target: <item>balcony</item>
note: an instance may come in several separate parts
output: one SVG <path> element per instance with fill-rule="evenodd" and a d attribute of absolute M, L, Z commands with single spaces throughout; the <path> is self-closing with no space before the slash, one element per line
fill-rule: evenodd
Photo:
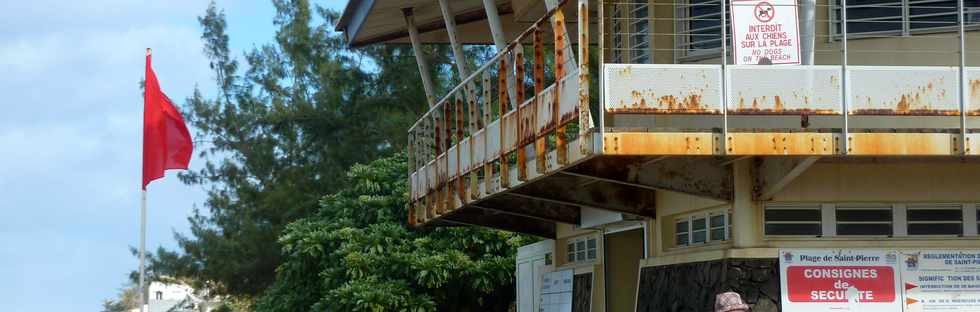
<path fill-rule="evenodd" d="M 694 51 L 690 40 L 660 54 L 648 44 L 681 35 L 649 33 L 647 44 L 615 44 L 615 37 L 633 37 L 623 29 L 637 29 L 634 21 L 678 23 L 680 16 L 616 17 L 621 1 L 561 1 L 498 54 L 445 96 L 409 130 L 412 208 L 408 219 L 414 225 L 472 224 L 554 238 L 557 222 L 578 224 L 591 207 L 633 216 L 655 218 L 654 197 L 657 190 L 668 190 L 727 202 L 734 199 L 732 162 L 748 157 L 757 158 L 753 200 L 763 200 L 784 185 L 788 175 L 817 161 L 859 161 L 868 159 L 962 161 L 974 161 L 980 150 L 980 67 L 969 67 L 955 58 L 971 53 L 962 48 L 940 58 L 902 56 L 931 66 L 907 64 L 878 65 L 874 54 L 857 57 L 860 62 L 793 66 L 732 65 L 720 58 L 720 34 L 715 35 L 716 46 Z M 817 32 L 816 54 L 846 55 L 865 53 L 841 47 L 841 34 L 827 34 L 833 26 Z M 955 43 L 958 32 L 923 35 Z M 893 40 L 928 39 L 902 33 Z M 866 38 L 856 46 L 867 48 L 876 38 Z M 674 60 L 668 64 L 650 64 L 657 59 Z M 636 54 L 636 50 L 654 51 L 648 55 Z"/>

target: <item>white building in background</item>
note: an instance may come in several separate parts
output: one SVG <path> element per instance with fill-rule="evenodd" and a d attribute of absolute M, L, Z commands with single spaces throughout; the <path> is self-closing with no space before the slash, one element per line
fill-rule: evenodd
<path fill-rule="evenodd" d="M 199 292 L 187 285 L 179 282 L 175 283 L 151 282 L 148 288 L 148 295 L 147 312 L 209 312 L 218 306 L 219 302 L 205 299 L 203 292 Z M 140 312 L 139 307 L 129 312 Z"/>

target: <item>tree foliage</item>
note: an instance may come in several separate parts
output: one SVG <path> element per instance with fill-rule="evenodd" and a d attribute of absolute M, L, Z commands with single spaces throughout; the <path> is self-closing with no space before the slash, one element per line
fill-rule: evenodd
<path fill-rule="evenodd" d="M 345 217 L 343 227 L 314 217 L 286 227 L 293 221 L 312 216 L 327 216 L 330 209 L 365 203 L 339 201 L 347 195 L 335 195 L 321 201 L 322 194 L 352 194 L 366 190 L 351 190 L 345 183 L 345 171 L 354 164 L 366 162 L 404 149 L 406 129 L 428 108 L 413 53 L 408 45 L 377 45 L 352 50 L 332 28 L 339 14 L 309 4 L 307 0 L 272 0 L 277 12 L 273 24 L 278 30 L 272 42 L 245 53 L 241 64 L 230 51 L 225 14 L 212 3 L 199 21 L 203 29 L 201 38 L 214 75 L 217 94 L 209 97 L 197 90 L 182 108 L 187 121 L 193 126 L 198 153 L 193 162 L 205 161 L 204 168 L 179 175 L 184 183 L 203 186 L 208 192 L 203 211 L 195 209 L 188 234 L 176 234 L 179 250 L 158 249 L 150 259 L 149 272 L 157 276 L 189 277 L 218 294 L 249 299 L 260 295 L 275 282 L 274 295 L 262 302 L 297 302 L 293 306 L 310 306 L 326 298 L 344 306 L 360 305 L 337 298 L 358 298 L 386 307 L 414 307 L 429 309 L 468 297 L 451 297 L 448 288 L 474 285 L 484 299 L 509 276 L 493 269 L 509 268 L 504 234 L 461 229 L 433 231 L 430 238 L 395 223 L 407 214 L 394 211 L 394 194 L 364 208 L 378 208 L 389 216 L 369 216 L 357 211 Z M 446 45 L 425 47 L 438 92 L 443 92 L 455 80 Z M 374 265 L 391 260 L 390 272 L 374 271 L 382 268 L 336 272 L 316 261 Z M 312 254 L 298 238 L 328 233 L 334 236 L 317 244 L 331 248 L 320 255 Z M 404 177 L 395 180 L 373 179 L 385 193 L 404 189 Z M 487 242 L 484 253 L 500 256 L 481 262 L 464 257 L 476 253 L 466 249 Z M 301 268 L 329 270 L 324 281 L 302 280 Z M 468 53 L 486 57 L 489 48 L 467 48 Z M 431 250 L 441 257 L 419 257 L 418 250 Z M 382 244 L 362 251 L 356 249 L 371 241 Z M 460 268 L 466 259 L 476 265 L 472 271 Z M 391 159 L 376 165 L 405 166 Z M 301 284 L 317 282 L 307 295 Z M 352 177 L 360 177 L 359 171 L 369 167 L 353 167 Z M 296 291 L 296 299 L 288 299 L 287 291 Z M 430 270 L 397 272 L 425 267 Z M 396 303 L 395 298 L 415 298 Z M 369 227 L 371 219 L 382 223 Z M 395 173 L 376 168 L 374 172 Z M 454 249 L 458 253 L 437 253 Z M 381 259 L 390 252 L 392 259 Z M 393 279 L 381 278 L 390 273 Z"/>
<path fill-rule="evenodd" d="M 127 312 L 139 307 L 139 303 L 140 299 L 137 285 L 128 282 L 124 287 L 119 290 L 118 298 L 114 299 L 104 299 L 102 305 L 102 312 Z"/>
<path fill-rule="evenodd" d="M 466 227 L 442 228 L 420 230 L 408 228 L 406 221 L 408 199 L 406 157 L 401 154 L 364 165 L 354 165 L 347 174 L 346 187 L 321 199 L 319 211 L 313 216 L 290 224 L 280 238 L 285 260 L 278 270 L 278 279 L 257 305 L 257 311 L 505 311 L 514 298 L 513 274 L 516 248 L 528 242 L 525 237 L 507 232 Z"/>

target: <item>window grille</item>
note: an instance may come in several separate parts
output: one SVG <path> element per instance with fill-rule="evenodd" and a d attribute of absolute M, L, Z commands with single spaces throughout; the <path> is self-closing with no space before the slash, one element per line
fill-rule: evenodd
<path fill-rule="evenodd" d="M 729 240 L 731 235 L 730 214 L 729 209 L 698 213 L 678 218 L 675 221 L 675 246 L 681 247 Z"/>
<path fill-rule="evenodd" d="M 691 0 L 684 2 L 680 2 L 675 5 L 677 43 L 676 47 L 678 54 L 682 57 L 710 57 L 719 56 L 721 45 L 721 9 L 719 0 Z M 726 42 L 730 47 L 731 32 L 729 30 Z M 731 18 L 728 18 L 726 26 L 730 27 Z M 725 0 L 727 6 L 729 1 Z"/>
<path fill-rule="evenodd" d="M 567 262 L 570 263 L 593 261 L 597 259 L 597 238 L 594 236 L 589 236 L 585 237 L 570 239 L 567 244 Z"/>
<path fill-rule="evenodd" d="M 893 234 L 893 209 L 891 205 L 863 204 L 856 205 L 836 205 L 836 222 L 837 235 L 845 236 L 848 235 L 879 235 L 888 236 Z"/>
<path fill-rule="evenodd" d="M 617 3 L 612 5 L 611 35 L 613 60 L 620 62 L 637 64 L 650 63 L 651 59 L 651 24 L 649 10 L 650 7 L 648 3 L 637 0 L 631 0 L 637 3 Z"/>
<path fill-rule="evenodd" d="M 958 10 L 956 0 L 850 0 L 848 4 L 848 34 L 873 36 L 878 35 L 897 35 L 927 32 L 956 31 L 958 25 L 956 14 Z M 980 19 L 980 1 L 964 1 L 964 20 L 967 25 L 977 23 Z M 841 34 L 840 11 L 841 0 L 836 0 L 831 11 L 833 17 L 830 21 L 835 37 L 839 38 Z"/>
<path fill-rule="evenodd" d="M 959 204 L 948 204 L 918 205 L 908 205 L 907 211 L 908 235 L 961 235 L 963 232 L 963 207 Z"/>
<path fill-rule="evenodd" d="M 765 231 L 766 235 L 788 235 L 817 236 L 822 235 L 822 229 L 821 225 L 822 217 L 820 204 L 767 204 L 765 208 Z"/>

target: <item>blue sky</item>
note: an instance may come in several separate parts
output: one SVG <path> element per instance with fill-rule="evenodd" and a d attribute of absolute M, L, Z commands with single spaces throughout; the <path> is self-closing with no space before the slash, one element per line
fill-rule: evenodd
<path fill-rule="evenodd" d="M 0 281 L 0 311 L 98 311 L 104 298 L 113 298 L 126 280 L 127 273 L 137 268 L 138 260 L 129 254 L 128 246 L 138 246 L 138 223 L 142 101 L 138 84 L 143 74 L 144 48 L 154 49 L 154 66 L 162 87 L 169 97 L 182 104 L 197 84 L 206 96 L 214 95 L 213 79 L 202 51 L 197 17 L 207 8 L 208 0 L 141 1 L 117 0 L 60 1 L 38 0 L 32 1 L 4 1 L 0 6 L 0 101 Z M 175 247 L 172 232 L 186 232 L 192 207 L 203 204 L 204 192 L 198 187 L 182 185 L 171 171 L 166 178 L 150 184 L 148 248 Z M 219 0 L 218 5 L 226 10 L 232 47 L 239 59 L 245 50 L 269 42 L 274 33 L 274 9 L 269 0 Z M 312 1 L 339 10 L 347 0 Z M 192 159 L 192 168 L 204 165 L 201 159 Z"/>

